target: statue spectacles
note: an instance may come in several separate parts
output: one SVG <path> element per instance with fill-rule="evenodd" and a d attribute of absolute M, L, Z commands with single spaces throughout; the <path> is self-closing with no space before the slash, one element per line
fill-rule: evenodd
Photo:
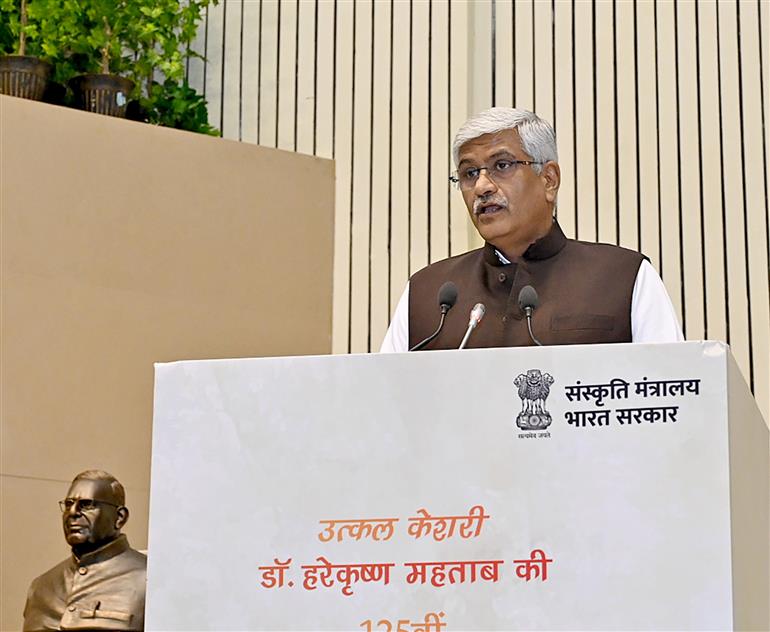
<path fill-rule="evenodd" d="M 505 181 L 511 178 L 515 174 L 517 165 L 536 165 L 545 164 L 541 161 L 508 159 L 498 159 L 492 166 L 468 167 L 464 167 L 449 176 L 449 181 L 461 190 L 466 191 L 472 189 L 475 185 L 482 171 L 486 171 L 487 177 L 498 183 Z"/>
<path fill-rule="evenodd" d="M 115 507 L 119 507 L 119 505 L 100 500 L 84 498 L 67 498 L 57 502 L 58 503 L 63 514 L 64 513 L 70 511 L 74 508 L 76 512 L 89 511 L 95 510 L 98 504 L 103 504 Z"/>

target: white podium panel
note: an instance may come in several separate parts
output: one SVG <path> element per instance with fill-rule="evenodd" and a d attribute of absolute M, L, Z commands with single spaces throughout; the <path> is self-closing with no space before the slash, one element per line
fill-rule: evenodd
<path fill-rule="evenodd" d="M 401 354 L 178 362 L 157 366 L 151 492 L 147 614 L 147 630 L 349 630 L 415 632 L 470 630 L 762 629 L 768 622 L 768 432 L 723 343 L 705 342 L 670 345 L 610 345 L 453 351 Z"/>

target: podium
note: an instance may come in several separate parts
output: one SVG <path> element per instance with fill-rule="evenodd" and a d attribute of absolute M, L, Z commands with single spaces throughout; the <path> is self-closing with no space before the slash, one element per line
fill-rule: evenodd
<path fill-rule="evenodd" d="M 726 345 L 715 341 L 676 344 L 575 346 L 444 351 L 407 354 L 297 357 L 184 362 L 156 365 L 146 624 L 148 630 L 379 630 L 433 632 L 448 630 L 642 630 L 769 629 L 770 551 L 768 429 Z"/>

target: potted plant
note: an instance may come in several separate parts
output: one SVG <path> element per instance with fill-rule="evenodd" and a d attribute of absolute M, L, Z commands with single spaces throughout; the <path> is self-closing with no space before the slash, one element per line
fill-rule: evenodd
<path fill-rule="evenodd" d="M 0 47 L 5 54 L 0 57 L 0 93 L 36 100 L 42 99 L 52 68 L 51 64 L 40 58 L 41 49 L 37 37 L 39 33 L 39 26 L 36 19 L 43 11 L 48 0 L 11 0 L 0 0 Z"/>
<path fill-rule="evenodd" d="M 130 46 L 134 39 L 134 32 L 139 26 L 136 22 L 135 3 L 131 0 L 78 0 L 71 4 L 71 14 L 74 18 L 71 31 L 62 38 L 71 59 L 78 60 L 77 66 L 82 73 L 70 79 L 69 84 L 73 92 L 74 104 L 81 109 L 124 118 L 128 101 L 136 84 L 120 74 L 127 71 L 130 60 Z"/>
<path fill-rule="evenodd" d="M 65 39 L 72 59 L 79 59 L 82 75 L 70 80 L 76 105 L 85 109 L 124 117 L 129 98 L 136 98 L 147 122 L 169 121 L 174 110 L 179 112 L 184 125 L 196 127 L 207 133 L 213 128 L 190 121 L 200 119 L 201 106 L 205 109 L 205 101 L 191 98 L 196 94 L 184 81 L 184 71 L 187 58 L 198 55 L 190 48 L 206 6 L 219 0 L 97 0 L 74 0 L 77 15 L 75 35 Z M 184 105 L 168 107 L 168 98 L 184 100 Z M 156 74 L 162 79 L 156 83 Z"/>
<path fill-rule="evenodd" d="M 124 117 L 132 99 L 133 119 L 209 134 L 219 133 L 208 124 L 205 99 L 185 82 L 185 67 L 190 57 L 203 57 L 190 48 L 206 7 L 219 0 L 44 0 L 0 0 L 0 52 L 25 50 L 43 56 L 54 63 L 51 85 L 70 85 L 74 104 L 82 109 Z"/>

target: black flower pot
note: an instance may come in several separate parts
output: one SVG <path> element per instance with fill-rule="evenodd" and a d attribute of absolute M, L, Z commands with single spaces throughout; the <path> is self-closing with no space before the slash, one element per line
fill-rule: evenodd
<path fill-rule="evenodd" d="M 41 101 L 52 69 L 52 65 L 34 56 L 7 55 L 0 57 L 0 93 L 12 96 Z"/>
<path fill-rule="evenodd" d="M 69 84 L 73 92 L 74 104 L 77 108 L 101 114 L 125 118 L 130 93 L 134 86 L 133 82 L 125 78 L 113 75 L 95 74 L 79 75 L 70 80 Z"/>

